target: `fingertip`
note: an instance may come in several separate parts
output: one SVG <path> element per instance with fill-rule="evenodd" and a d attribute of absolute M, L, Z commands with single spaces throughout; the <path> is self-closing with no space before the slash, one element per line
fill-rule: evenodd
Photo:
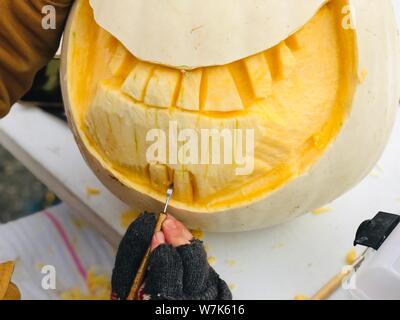
<path fill-rule="evenodd" d="M 177 221 L 177 219 L 172 215 L 168 213 L 167 216 L 167 218 L 172 220 Z"/>
<path fill-rule="evenodd" d="M 182 223 L 168 215 L 167 219 L 166 220 L 163 225 L 163 230 L 165 237 L 167 243 L 172 245 L 173 247 L 177 247 L 182 245 L 189 244 L 193 237 L 191 233 L 189 231 Z"/>
<path fill-rule="evenodd" d="M 165 244 L 165 238 L 164 233 L 160 231 L 155 233 L 152 239 L 151 246 L 151 251 L 153 251 L 159 246 L 163 244 Z"/>

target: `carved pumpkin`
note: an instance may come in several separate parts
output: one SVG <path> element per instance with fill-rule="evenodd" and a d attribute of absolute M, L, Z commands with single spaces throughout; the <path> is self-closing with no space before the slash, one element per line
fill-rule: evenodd
<path fill-rule="evenodd" d="M 212 231 L 236 231 L 260 228 L 283 222 L 332 201 L 358 183 L 371 169 L 382 152 L 390 133 L 399 96 L 399 55 L 394 17 L 389 1 L 357 0 L 303 0 L 171 0 L 167 1 L 149 0 L 78 0 L 72 11 L 65 35 L 63 53 L 63 92 L 70 123 L 81 150 L 89 165 L 105 185 L 125 202 L 140 210 L 160 210 L 167 186 L 174 182 L 174 192 L 170 211 L 189 226 Z M 156 142 L 165 144 L 165 150 L 154 149 Z M 214 144 L 213 132 L 221 142 Z M 152 149 L 154 158 L 148 159 Z"/>

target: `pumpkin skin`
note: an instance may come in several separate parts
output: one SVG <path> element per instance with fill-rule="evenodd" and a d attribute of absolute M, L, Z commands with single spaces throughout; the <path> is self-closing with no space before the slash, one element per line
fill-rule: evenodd
<path fill-rule="evenodd" d="M 185 195 L 185 183 L 176 194 L 171 204 L 170 211 L 190 227 L 211 231 L 241 231 L 265 227 L 280 223 L 330 202 L 360 181 L 370 170 L 376 162 L 386 143 L 392 126 L 399 93 L 395 84 L 398 79 L 397 44 L 393 16 L 389 2 L 383 1 L 379 6 L 368 1 L 362 8 L 360 0 L 351 2 L 357 18 L 356 32 L 339 30 L 340 10 L 348 2 L 335 0 L 327 5 L 335 14 L 330 16 L 336 21 L 338 31 L 332 30 L 332 37 L 338 36 L 341 59 L 337 60 L 338 67 L 343 73 L 339 80 L 340 99 L 332 104 L 329 115 L 318 123 L 305 123 L 318 127 L 329 122 L 329 134 L 317 129 L 306 134 L 321 142 L 315 148 L 301 154 L 304 160 L 297 163 L 296 172 L 280 170 L 273 174 L 262 165 L 258 174 L 274 178 L 265 180 L 255 179 L 255 183 L 246 186 L 248 180 L 244 177 L 234 186 L 236 190 L 245 190 L 243 194 L 232 192 L 226 196 L 212 198 L 213 194 L 200 197 L 199 201 L 193 201 L 193 196 Z M 82 23 L 93 28 L 97 27 L 90 13 L 90 8 L 84 0 L 76 2 L 68 24 L 63 51 L 63 93 L 70 122 L 79 146 L 89 165 L 104 184 L 120 198 L 138 210 L 160 210 L 164 198 L 163 187 L 157 189 L 157 184 L 134 182 L 129 171 L 119 164 L 124 162 L 107 153 L 107 146 L 100 147 L 102 139 L 96 140 L 90 132 L 90 123 L 99 113 L 105 112 L 100 105 L 92 109 L 92 117 L 88 110 L 96 93 L 98 81 L 107 78 L 109 65 L 96 63 L 97 59 L 106 60 L 101 50 L 97 50 L 98 57 L 90 55 L 90 41 L 77 53 L 76 49 L 84 43 L 73 39 L 82 29 Z M 79 63 L 90 70 L 91 86 L 85 87 L 85 80 L 75 66 Z M 312 28 L 307 25 L 288 39 L 284 39 L 284 44 L 301 36 L 301 32 L 312 32 Z M 324 6 L 309 24 L 323 23 L 326 19 L 318 18 L 327 10 Z M 367 78 L 356 86 L 359 64 L 359 70 L 368 70 Z M 371 37 L 366 30 L 372 26 L 380 37 Z M 85 88 L 86 95 L 75 95 L 78 86 Z M 281 50 L 282 44 L 268 50 L 264 55 L 269 56 L 271 50 Z M 219 109 L 223 118 L 228 118 L 227 113 L 240 111 L 229 110 L 225 113 Z M 118 42 L 111 40 L 112 44 L 103 42 L 104 46 L 117 46 Z M 375 66 L 377 59 L 383 63 L 378 71 Z M 115 90 L 107 89 L 102 91 L 107 96 Z M 252 107 L 252 103 L 244 105 L 245 111 Z M 282 93 L 285 88 L 282 84 L 277 91 Z M 382 10 L 386 13 L 384 22 L 381 15 Z M 300 117 L 308 114 L 303 108 Z M 125 81 L 129 74 L 122 74 Z M 224 187 L 223 182 L 214 185 Z M 312 85 L 309 92 L 316 91 Z M 285 78 L 278 82 L 291 81 Z M 212 67 L 205 67 L 206 73 Z M 97 49 L 102 45 L 97 41 Z M 210 107 L 219 106 L 215 102 Z M 109 36 L 99 37 L 104 40 Z M 300 123 L 297 130 L 301 131 Z M 115 165 L 117 159 L 120 163 Z"/>
<path fill-rule="evenodd" d="M 157 0 L 121 0 L 115 3 L 111 3 L 107 0 L 89 0 L 94 12 L 96 23 L 116 37 L 135 57 L 155 64 L 190 70 L 195 68 L 229 64 L 263 51 L 276 45 L 306 24 L 323 5 L 329 1 L 325 0 L 221 0 L 217 1 L 211 0 L 170 0 L 161 2 Z M 127 11 L 130 14 L 120 14 Z"/>

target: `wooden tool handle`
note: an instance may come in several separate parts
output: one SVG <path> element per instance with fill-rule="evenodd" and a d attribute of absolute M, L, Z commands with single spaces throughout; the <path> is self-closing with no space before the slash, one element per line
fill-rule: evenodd
<path fill-rule="evenodd" d="M 151 250 L 150 246 L 149 246 L 148 250 L 143 258 L 135 277 L 129 294 L 127 300 L 138 300 L 138 295 L 140 288 L 143 284 L 147 269 L 150 255 L 151 254 Z M 167 215 L 163 213 L 160 213 L 154 232 L 154 234 L 161 231 L 162 227 L 163 224 L 167 217 Z"/>
<path fill-rule="evenodd" d="M 20 300 L 21 300 L 21 294 L 18 288 L 15 284 L 11 282 L 8 288 L 3 300 L 15 301 Z"/>
<path fill-rule="evenodd" d="M 348 270 L 345 270 L 339 273 L 334 277 L 322 288 L 310 299 L 313 300 L 324 300 L 330 297 L 333 293 L 337 291 L 337 290 L 341 285 L 346 276 L 351 272 L 351 271 L 350 267 Z"/>
<path fill-rule="evenodd" d="M 0 264 L 0 300 L 3 300 L 7 293 L 10 284 L 14 269 L 15 265 L 15 261 L 8 261 L 8 262 Z"/>

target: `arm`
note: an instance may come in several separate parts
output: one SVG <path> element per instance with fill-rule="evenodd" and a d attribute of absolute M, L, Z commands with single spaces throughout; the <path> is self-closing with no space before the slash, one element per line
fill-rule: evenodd
<path fill-rule="evenodd" d="M 0 118 L 5 116 L 9 111 L 10 107 L 27 92 L 32 84 L 34 76 L 54 55 L 58 47 L 68 13 L 73 0 L 0 0 Z M 46 30 L 42 28 L 42 19 L 46 16 L 42 12 L 42 8 L 47 5 L 53 5 L 56 10 L 56 29 L 50 29 Z"/>

